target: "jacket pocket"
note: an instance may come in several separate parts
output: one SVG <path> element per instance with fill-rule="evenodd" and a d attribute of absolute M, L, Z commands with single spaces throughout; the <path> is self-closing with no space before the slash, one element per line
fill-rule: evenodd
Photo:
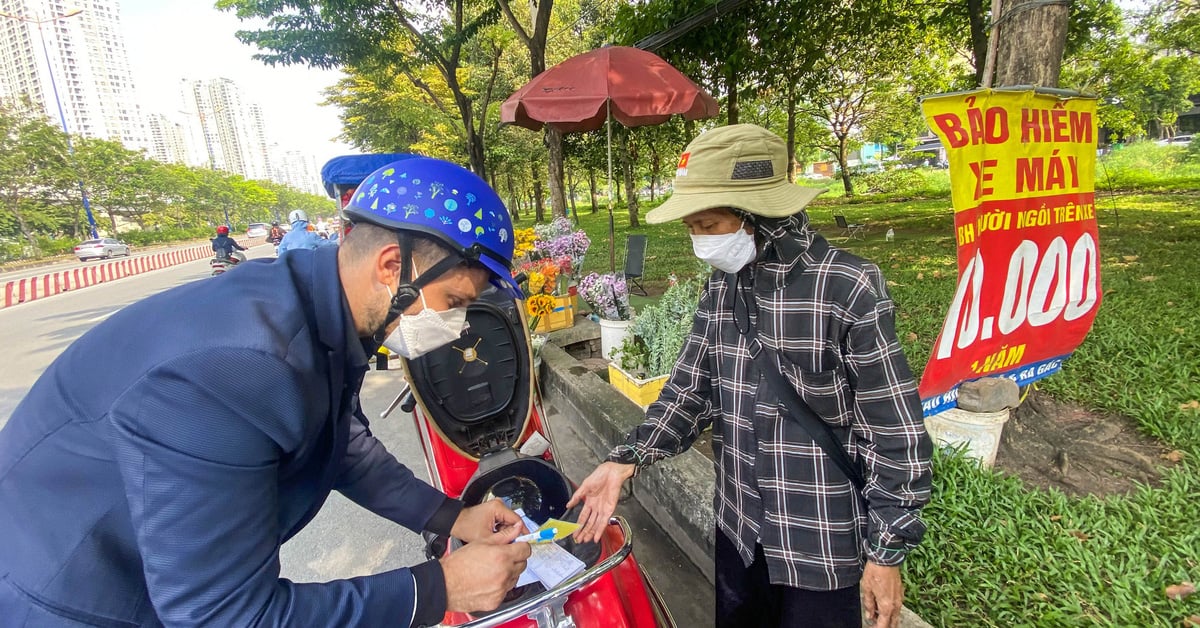
<path fill-rule="evenodd" d="M 24 625 L 28 628 L 78 628 L 82 627 L 103 628 L 138 628 L 140 624 L 133 622 L 98 615 L 67 607 L 28 591 L 7 578 L 0 578 L 0 587 L 8 588 L 12 596 L 26 604 L 28 609 Z M 0 600 L 8 596 L 0 595 Z"/>
<path fill-rule="evenodd" d="M 807 405 L 823 420 L 833 426 L 845 427 L 851 425 L 851 402 L 846 378 L 840 369 L 820 371 L 811 371 L 800 368 L 784 360 L 782 366 L 785 376 L 798 392 Z M 780 400 L 780 404 L 786 409 L 781 391 L 775 391 L 775 396 Z"/>

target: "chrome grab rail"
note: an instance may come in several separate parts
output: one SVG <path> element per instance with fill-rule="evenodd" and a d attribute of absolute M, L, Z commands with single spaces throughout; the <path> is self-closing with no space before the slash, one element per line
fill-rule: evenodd
<path fill-rule="evenodd" d="M 557 598 L 563 598 L 573 592 L 593 582 L 610 571 L 626 559 L 632 551 L 632 532 L 623 517 L 610 517 L 609 525 L 619 525 L 624 537 L 624 544 L 611 555 L 590 568 L 566 580 L 555 587 L 519 604 L 483 618 L 458 625 L 454 628 L 493 628 L 511 620 L 528 615 L 543 606 L 549 604 Z"/>

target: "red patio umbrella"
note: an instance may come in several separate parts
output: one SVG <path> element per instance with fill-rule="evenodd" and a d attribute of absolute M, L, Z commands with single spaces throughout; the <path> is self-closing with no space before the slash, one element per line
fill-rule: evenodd
<path fill-rule="evenodd" d="M 609 46 L 571 57 L 540 74 L 511 95 L 501 106 L 501 121 L 537 131 L 547 124 L 565 133 L 595 130 L 608 123 L 608 195 L 610 270 L 615 270 L 614 230 L 612 208 L 611 120 L 615 119 L 628 127 L 659 124 L 678 114 L 690 120 L 714 117 L 719 112 L 716 100 L 668 63 L 653 53 L 630 47 Z"/>

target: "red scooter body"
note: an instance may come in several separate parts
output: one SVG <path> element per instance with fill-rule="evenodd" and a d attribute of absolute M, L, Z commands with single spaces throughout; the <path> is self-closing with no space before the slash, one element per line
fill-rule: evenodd
<path fill-rule="evenodd" d="M 456 342 L 416 359 L 402 361 L 413 398 L 405 405 L 411 406 L 433 485 L 470 506 L 495 497 L 520 507 L 538 524 L 550 517 L 571 519 L 564 507 L 574 488 L 555 464 L 552 438 L 541 407 L 523 305 L 491 291 L 468 308 L 469 331 Z M 572 541 L 559 542 L 588 565 L 585 571 L 548 591 L 539 583 L 517 588 L 497 611 L 475 615 L 448 613 L 443 623 L 448 626 L 526 628 L 645 628 L 674 626 L 665 605 L 643 575 L 632 553 L 632 534 L 623 520 L 614 516 L 600 543 L 575 545 Z M 538 456 L 527 456 L 516 451 L 536 434 L 550 443 L 550 447 Z M 441 555 L 448 542 L 431 542 L 431 555 Z"/>

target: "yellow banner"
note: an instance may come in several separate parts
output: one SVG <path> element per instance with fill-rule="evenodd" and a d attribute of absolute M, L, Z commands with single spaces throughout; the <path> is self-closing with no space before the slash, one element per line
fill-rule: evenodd
<path fill-rule="evenodd" d="M 1010 200 L 1093 191 L 1096 160 L 1081 158 L 1080 149 L 1094 150 L 1097 140 L 1096 100 L 1091 98 L 1068 99 L 1029 91 L 1004 91 L 980 90 L 969 93 L 926 98 L 923 103 L 926 122 L 942 138 L 950 164 L 953 201 L 956 212 L 971 209 L 988 200 Z"/>

